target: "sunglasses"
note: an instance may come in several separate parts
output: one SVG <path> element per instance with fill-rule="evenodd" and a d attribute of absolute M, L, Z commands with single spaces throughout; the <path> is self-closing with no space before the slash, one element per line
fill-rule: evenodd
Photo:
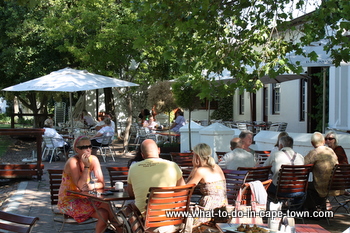
<path fill-rule="evenodd" d="M 325 140 L 334 140 L 336 138 L 325 138 Z"/>
<path fill-rule="evenodd" d="M 87 149 L 89 149 L 87 148 L 92 149 L 92 145 L 85 145 L 81 146 L 77 146 L 75 147 L 81 150 Z"/>

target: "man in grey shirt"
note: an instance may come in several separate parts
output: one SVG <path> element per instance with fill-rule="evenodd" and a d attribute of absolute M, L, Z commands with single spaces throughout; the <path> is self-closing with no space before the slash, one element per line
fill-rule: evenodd
<path fill-rule="evenodd" d="M 253 167 L 257 164 L 255 160 L 254 155 L 241 148 L 242 146 L 242 142 L 240 138 L 233 138 L 230 142 L 230 147 L 232 151 L 229 152 L 224 155 L 222 161 L 220 161 L 218 165 L 224 169 L 237 170 L 238 167 Z"/>

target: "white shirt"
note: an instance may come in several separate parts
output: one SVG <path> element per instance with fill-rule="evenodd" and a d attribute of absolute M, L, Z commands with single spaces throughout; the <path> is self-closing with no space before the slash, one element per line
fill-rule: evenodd
<path fill-rule="evenodd" d="M 294 162 L 294 165 L 304 165 L 304 158 L 301 154 L 297 153 L 295 153 L 293 149 L 289 147 L 285 147 L 278 151 L 273 153 L 268 157 L 263 166 L 272 166 L 271 168 L 273 184 L 277 185 L 279 171 L 282 165 L 292 165 L 290 158 L 293 158 L 294 154 L 296 155 Z M 285 154 L 288 153 L 289 157 Z"/>
<path fill-rule="evenodd" d="M 219 166 L 225 169 L 235 170 L 239 167 L 254 167 L 256 164 L 256 162 L 253 155 L 245 150 L 241 148 L 236 148 L 232 151 L 227 153 L 223 156 L 222 161 L 219 162 Z"/>
<path fill-rule="evenodd" d="M 52 137 L 54 139 L 52 140 L 55 147 L 63 147 L 66 143 L 61 135 L 59 134 L 58 133 L 55 129 L 51 128 L 43 128 L 45 129 L 44 136 L 48 137 Z"/>
<path fill-rule="evenodd" d="M 105 122 L 104 121 L 100 121 L 94 126 L 97 127 L 95 126 L 100 126 L 105 125 Z M 114 129 L 115 131 L 115 122 L 111 120 L 111 124 L 110 127 Z"/>

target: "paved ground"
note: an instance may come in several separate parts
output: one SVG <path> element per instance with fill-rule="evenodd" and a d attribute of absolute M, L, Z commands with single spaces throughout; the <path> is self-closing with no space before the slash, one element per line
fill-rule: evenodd
<path fill-rule="evenodd" d="M 35 180 L 36 179 L 30 180 L 22 181 L 17 185 L 17 189 L 7 201 L 3 209 L 5 211 L 26 215 L 35 216 L 39 217 L 40 219 L 32 231 L 35 233 L 41 233 L 56 232 L 55 228 L 59 229 L 59 224 L 53 221 L 53 215 L 51 210 L 49 182 L 47 169 L 59 169 L 63 168 L 65 162 L 63 161 L 49 163 L 44 161 L 45 170 L 44 168 L 44 174 L 41 181 Z M 105 167 L 108 166 L 126 166 L 127 162 L 132 156 L 131 154 L 127 155 L 118 155 L 115 162 L 108 156 L 106 163 L 102 162 L 101 163 L 107 186 L 109 186 L 109 182 L 108 173 Z M 91 230 L 85 230 L 88 225 L 82 226 L 69 224 L 65 226 L 63 232 L 95 232 L 91 228 L 95 225 L 89 226 Z"/>

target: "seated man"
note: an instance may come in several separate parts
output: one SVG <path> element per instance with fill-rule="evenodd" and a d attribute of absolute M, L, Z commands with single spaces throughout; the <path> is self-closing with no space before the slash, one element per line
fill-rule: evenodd
<path fill-rule="evenodd" d="M 130 196 L 135 198 L 135 204 L 142 213 L 145 211 L 146 205 L 147 196 L 150 187 L 165 187 L 185 185 L 180 167 L 175 163 L 171 161 L 159 158 L 160 150 L 155 142 L 151 139 L 147 139 L 142 142 L 141 147 L 141 153 L 144 159 L 136 163 L 132 164 L 129 170 L 127 182 L 128 182 L 127 190 Z"/>
<path fill-rule="evenodd" d="M 254 158 L 254 155 L 241 148 L 242 146 L 242 142 L 240 138 L 233 138 L 230 142 L 230 147 L 232 151 L 227 153 L 223 156 L 222 161 L 220 161 L 218 165 L 222 168 L 224 169 L 237 170 L 238 167 L 253 167 L 257 164 Z"/>
<path fill-rule="evenodd" d="M 98 131 L 99 130 L 103 127 L 107 125 L 106 124 L 104 120 L 101 121 L 100 121 L 95 125 L 94 129 Z M 112 127 L 115 131 L 115 123 L 112 119 L 112 117 L 110 113 L 106 113 L 103 119 L 109 118 L 111 120 L 111 124 L 110 127 Z"/>
<path fill-rule="evenodd" d="M 50 124 L 45 124 L 44 127 L 45 130 L 44 135 L 46 137 L 51 137 L 52 139 L 53 145 L 56 147 L 64 147 L 64 148 L 65 153 L 66 159 L 69 153 L 70 148 L 70 144 L 64 140 L 62 136 L 53 128 L 52 129 Z"/>
<path fill-rule="evenodd" d="M 313 177 L 313 181 L 309 182 L 308 189 L 307 198 L 304 205 L 305 209 L 310 210 L 314 210 L 319 207 L 326 209 L 326 202 L 325 198 L 327 194 L 327 188 L 331 174 L 335 164 L 338 164 L 338 159 L 336 155 L 333 150 L 325 145 L 325 140 L 323 135 L 319 132 L 315 132 L 311 138 L 311 143 L 315 149 L 311 150 L 305 157 L 305 164 L 315 164 L 312 171 Z"/>
<path fill-rule="evenodd" d="M 272 166 L 271 168 L 272 176 L 272 180 L 273 180 L 270 186 L 269 185 L 268 193 L 272 193 L 275 194 L 278 179 L 279 171 L 282 165 L 304 165 L 304 158 L 301 154 L 297 153 L 292 149 L 293 147 L 294 142 L 293 138 L 287 135 L 288 136 L 282 136 L 279 140 L 278 145 L 279 143 L 279 151 L 277 151 L 271 154 L 264 163 L 263 166 Z"/>
<path fill-rule="evenodd" d="M 103 137 L 106 136 L 111 136 L 113 137 L 115 133 L 114 129 L 111 126 L 111 122 L 110 118 L 104 118 L 105 126 L 103 127 L 91 138 L 91 142 L 92 146 L 99 147 L 103 141 Z M 92 154 L 95 155 L 97 154 L 97 149 L 93 147 L 93 149 Z"/>

